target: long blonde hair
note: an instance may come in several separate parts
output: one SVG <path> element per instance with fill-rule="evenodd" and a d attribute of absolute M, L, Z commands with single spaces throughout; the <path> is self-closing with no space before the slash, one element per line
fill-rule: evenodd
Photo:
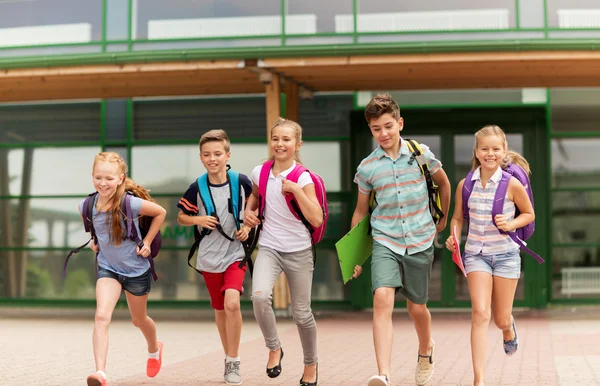
<path fill-rule="evenodd" d="M 110 205 L 107 211 L 111 214 L 109 224 L 109 216 L 107 216 L 107 227 L 109 231 L 110 242 L 115 246 L 119 246 L 125 237 L 125 230 L 121 224 L 121 220 L 125 215 L 121 209 L 121 202 L 124 195 L 127 191 L 132 192 L 135 196 L 148 201 L 153 201 L 147 190 L 141 186 L 135 183 L 132 179 L 125 177 L 124 181 L 117 188 L 116 193 L 109 199 Z M 103 152 L 95 155 L 93 166 L 93 172 L 97 163 L 103 162 L 110 163 L 117 165 L 117 174 L 126 176 L 128 169 L 127 165 L 123 159 L 118 153 L 112 152 Z"/>
<path fill-rule="evenodd" d="M 481 165 L 476 156 L 476 152 L 478 145 L 478 141 L 481 137 L 492 136 L 497 136 L 501 138 L 506 155 L 502 160 L 501 167 L 505 168 L 508 164 L 512 163 L 517 165 L 524 169 L 527 174 L 530 175 L 531 171 L 528 161 L 520 154 L 513 150 L 508 148 L 506 136 L 503 130 L 498 125 L 486 125 L 475 133 L 475 137 L 473 153 L 473 157 L 471 162 L 473 171 L 474 170 Z"/>
<path fill-rule="evenodd" d="M 302 140 L 302 129 L 300 125 L 296 122 L 292 120 L 286 119 L 280 117 L 272 127 L 270 132 L 272 133 L 275 128 L 278 127 L 283 126 L 291 128 L 294 131 L 296 143 L 300 143 Z M 299 155 L 299 150 L 295 150 L 294 155 L 294 159 L 297 163 L 301 163 Z M 269 160 L 275 160 L 275 156 L 273 153 L 269 158 Z"/>

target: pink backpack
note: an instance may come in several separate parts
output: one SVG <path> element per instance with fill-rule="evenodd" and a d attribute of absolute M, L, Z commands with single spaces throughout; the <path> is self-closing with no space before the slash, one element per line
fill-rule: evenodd
<path fill-rule="evenodd" d="M 315 192 L 323 213 L 323 221 L 321 227 L 315 228 L 306 220 L 292 194 L 286 195 L 286 200 L 288 207 L 293 215 L 305 225 L 311 236 L 312 245 L 314 246 L 322 240 L 324 236 L 326 228 L 329 213 L 328 208 L 325 185 L 321 177 L 317 174 L 310 171 L 301 164 L 296 164 L 295 168 L 289 173 L 286 179 L 291 181 L 297 183 L 300 176 L 305 171 L 309 173 L 315 188 Z M 275 161 L 269 160 L 262 165 L 259 179 L 258 190 L 258 215 L 260 219 L 263 219 L 264 214 L 266 191 L 267 184 L 270 172 Z"/>

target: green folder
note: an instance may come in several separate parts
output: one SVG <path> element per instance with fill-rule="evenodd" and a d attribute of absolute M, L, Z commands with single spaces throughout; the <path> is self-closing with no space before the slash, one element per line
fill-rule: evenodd
<path fill-rule="evenodd" d="M 373 240 L 372 235 L 369 231 L 370 215 L 367 215 L 341 239 L 335 244 L 337 252 L 344 283 L 345 284 L 351 279 L 356 265 L 363 265 L 372 253 Z"/>

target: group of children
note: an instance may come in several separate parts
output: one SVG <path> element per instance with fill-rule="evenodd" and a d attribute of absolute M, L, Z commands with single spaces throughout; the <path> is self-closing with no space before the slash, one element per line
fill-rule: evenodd
<path fill-rule="evenodd" d="M 252 298 L 254 314 L 268 349 L 266 376 L 275 378 L 281 375 L 284 352 L 278 334 L 272 304 L 274 283 L 281 272 L 285 273 L 289 284 L 292 314 L 298 329 L 304 355 L 304 368 L 299 382 L 301 386 L 317 386 L 318 380 L 317 327 L 311 308 L 311 292 L 314 264 L 310 227 L 317 228 L 323 224 L 324 212 L 317 198 L 311 174 L 304 172 L 294 181 L 287 178 L 300 162 L 299 151 L 302 145 L 302 129 L 295 121 L 280 119 L 270 130 L 270 169 L 262 179 L 263 164 L 254 167 L 250 178 L 239 173 L 239 189 L 232 186 L 228 164 L 231 155 L 229 138 L 223 130 L 211 130 L 200 138 L 200 160 L 206 169 L 204 189 L 200 178 L 192 183 L 178 203 L 178 224 L 196 227 L 201 237 L 196 267 L 206 282 L 224 352 L 224 379 L 227 385 L 241 385 L 239 348 L 242 325 L 240 297 L 248 264 L 246 240 L 253 229 L 261 228 L 252 279 Z M 371 266 L 373 301 L 373 336 L 378 373 L 369 379 L 368 386 L 388 386 L 390 382 L 393 333 L 392 316 L 395 295 L 398 291 L 406 297 L 409 316 L 413 320 L 419 343 L 415 382 L 424 386 L 433 376 L 435 344 L 431 332 L 431 317 L 427 305 L 435 235 L 446 228 L 452 186 L 439 162 L 427 146 L 420 145 L 432 178 L 439 190 L 443 217 L 436 224 L 429 209 L 428 189 L 423 173 L 400 134 L 405 125 L 399 107 L 389 94 L 377 94 L 366 107 L 365 117 L 378 146 L 358 167 L 354 181 L 358 186 L 358 198 L 352 221 L 352 227 L 370 213 L 370 195 L 373 190 L 378 205 L 371 213 L 373 244 Z M 106 361 L 108 345 L 108 325 L 120 294 L 124 289 L 134 325 L 142 331 L 148 346 L 147 376 L 156 377 L 162 365 L 163 344 L 157 339 L 156 326 L 145 310 L 151 283 L 150 246 L 166 216 L 166 210 L 150 200 L 138 198 L 145 190 L 126 177 L 128 167 L 118 154 L 105 152 L 95 157 L 92 174 L 96 196 L 91 218 L 97 234 L 91 247 L 98 255 L 97 305 L 93 337 L 96 371 L 87 378 L 88 386 L 107 386 Z M 510 181 L 503 213 L 492 219 L 492 201 L 505 165 L 514 162 L 529 170 L 524 158 L 508 149 L 505 134 L 496 126 L 487 126 L 476 133 L 473 160 L 473 191 L 467 203 L 470 221 L 464 260 L 472 303 L 471 342 L 475 385 L 483 385 L 487 331 L 492 310 L 496 324 L 503 332 L 505 353 L 512 355 L 517 349 L 518 342 L 512 308 L 520 267 L 519 246 L 504 233 L 524 226 L 534 220 L 533 206 L 519 181 Z M 140 244 L 124 237 L 125 225 L 121 203 L 126 192 L 133 192 L 131 211 L 136 228 L 140 215 L 151 219 L 149 229 Z M 464 216 L 461 198 L 464 180 L 458 184 L 451 227 L 461 230 Z M 291 196 L 306 221 L 299 220 L 287 207 Z M 451 250 L 455 249 L 453 238 L 449 237 L 445 246 Z M 355 266 L 354 277 L 361 275 L 362 267 Z M 207 191 L 214 205 L 206 206 Z"/>

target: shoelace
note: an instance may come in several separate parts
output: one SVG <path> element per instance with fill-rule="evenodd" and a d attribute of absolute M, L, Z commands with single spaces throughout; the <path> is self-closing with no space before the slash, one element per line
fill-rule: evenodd
<path fill-rule="evenodd" d="M 228 362 L 227 365 L 227 373 L 235 373 L 239 376 L 240 366 L 239 362 Z"/>

